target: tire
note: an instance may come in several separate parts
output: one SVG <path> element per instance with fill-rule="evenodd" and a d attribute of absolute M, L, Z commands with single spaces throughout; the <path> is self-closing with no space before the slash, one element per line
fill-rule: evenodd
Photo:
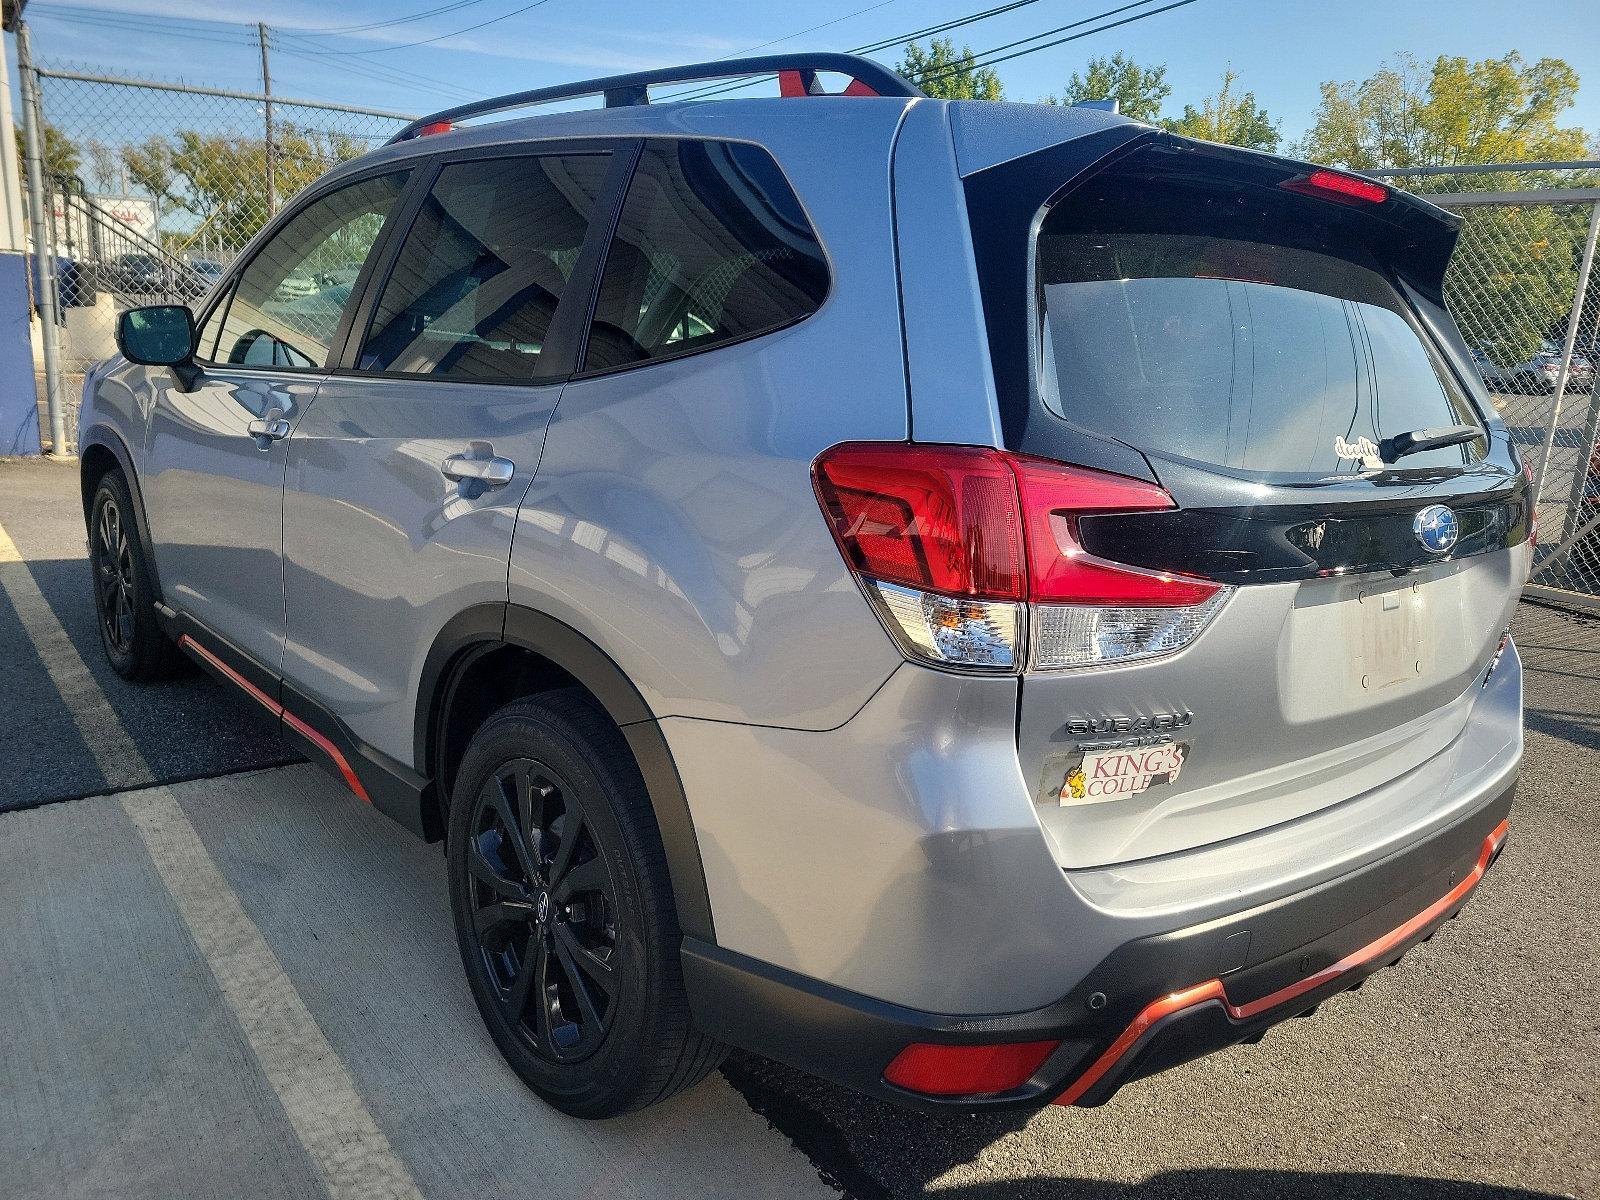
<path fill-rule="evenodd" d="M 126 482 L 119 469 L 105 473 L 97 486 L 90 509 L 89 536 L 91 579 L 99 634 L 104 651 L 117 674 L 130 681 L 147 682 L 170 677 L 178 671 L 184 659 L 160 626 L 154 609 L 154 589 L 137 528 L 135 510 Z"/>
<path fill-rule="evenodd" d="M 453 788 L 447 847 L 452 908 L 463 964 L 483 1021 L 512 1069 L 547 1103 L 577 1118 L 605 1118 L 657 1103 L 697 1083 L 719 1065 L 726 1049 L 693 1029 L 681 974 L 678 926 L 662 843 L 641 775 L 620 733 L 586 693 L 573 687 L 514 702 L 493 714 L 472 738 Z"/>

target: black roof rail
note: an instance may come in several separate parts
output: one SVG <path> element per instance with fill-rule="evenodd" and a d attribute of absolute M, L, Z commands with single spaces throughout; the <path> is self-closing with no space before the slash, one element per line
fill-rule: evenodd
<path fill-rule="evenodd" d="M 887 67 L 860 56 L 834 52 L 815 52 L 752 57 L 649 70 L 524 91 L 456 106 L 414 120 L 390 139 L 390 144 L 416 137 L 429 126 L 448 126 L 458 120 L 566 99 L 604 94 L 606 108 L 649 104 L 649 87 L 760 75 L 779 74 L 785 94 L 824 95 L 816 78 L 817 72 L 832 72 L 851 76 L 852 83 L 845 94 L 911 97 L 924 97 L 923 91 Z M 792 86 L 784 76 L 797 77 Z"/>

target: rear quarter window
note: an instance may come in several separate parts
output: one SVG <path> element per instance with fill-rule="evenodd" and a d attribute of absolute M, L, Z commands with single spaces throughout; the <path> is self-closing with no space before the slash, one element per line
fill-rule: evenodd
<path fill-rule="evenodd" d="M 612 369 L 685 354 L 774 331 L 809 315 L 820 306 L 829 286 L 824 255 L 797 197 L 768 152 L 748 144 L 690 140 L 647 144 L 635 172 L 606 258 L 583 364 L 585 372 Z"/>

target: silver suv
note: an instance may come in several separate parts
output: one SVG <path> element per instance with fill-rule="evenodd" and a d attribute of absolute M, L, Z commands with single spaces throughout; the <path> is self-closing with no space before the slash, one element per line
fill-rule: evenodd
<path fill-rule="evenodd" d="M 118 356 L 86 379 L 81 429 L 83 495 L 105 652 L 128 678 L 160 675 L 180 651 L 238 687 L 357 796 L 446 850 L 460 952 L 482 1017 L 512 1066 L 552 1105 L 591 1118 L 638 1108 L 693 1084 L 734 1044 L 923 1110 L 1104 1102 L 1124 1082 L 1263 1032 L 1390 964 L 1456 912 L 1501 848 L 1522 749 L 1521 668 L 1506 631 L 1532 554 L 1527 480 L 1441 296 L 1457 218 L 1354 175 L 1171 135 L 1099 110 L 933 101 L 879 65 L 839 55 L 720 62 L 520 94 L 436 115 L 326 176 L 277 216 L 199 306 L 123 313 Z M 651 87 L 776 74 L 780 97 L 650 104 Z M 456 124 L 577 94 L 604 94 L 605 108 Z"/>

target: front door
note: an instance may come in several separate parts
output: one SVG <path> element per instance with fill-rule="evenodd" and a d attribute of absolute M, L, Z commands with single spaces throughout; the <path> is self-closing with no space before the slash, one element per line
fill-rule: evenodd
<path fill-rule="evenodd" d="M 284 624 L 282 576 L 282 494 L 288 435 L 303 419 L 320 384 L 358 275 L 403 187 L 404 171 L 364 179 L 313 199 L 264 242 L 207 315 L 197 346 L 200 375 L 188 391 L 164 368 L 149 426 L 142 487 L 166 601 L 274 673 L 281 667 Z"/>
<path fill-rule="evenodd" d="M 286 704 L 310 701 L 338 719 L 366 752 L 411 766 L 417 686 L 428 650 L 445 623 L 469 607 L 505 603 L 510 545 L 516 512 L 541 457 L 545 431 L 570 365 L 567 329 L 580 328 L 589 290 L 567 282 L 589 277 L 600 248 L 589 234 L 591 214 L 618 183 L 609 178 L 616 155 L 598 151 L 449 159 L 441 166 L 351 338 L 350 369 L 331 374 L 289 441 L 284 516 L 287 625 Z"/>

